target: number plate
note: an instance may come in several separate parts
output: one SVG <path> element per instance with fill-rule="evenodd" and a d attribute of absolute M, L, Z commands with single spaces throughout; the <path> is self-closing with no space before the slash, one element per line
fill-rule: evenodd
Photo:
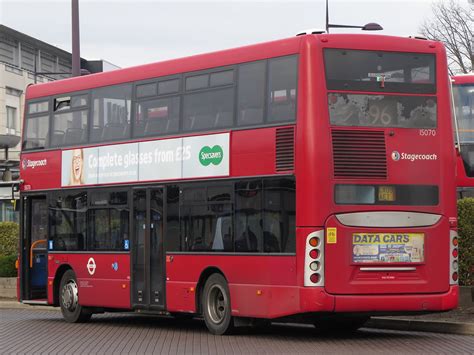
<path fill-rule="evenodd" d="M 392 202 L 396 200 L 396 196 L 395 187 L 393 186 L 379 186 L 378 189 L 378 200 L 381 201 L 388 202 Z"/>

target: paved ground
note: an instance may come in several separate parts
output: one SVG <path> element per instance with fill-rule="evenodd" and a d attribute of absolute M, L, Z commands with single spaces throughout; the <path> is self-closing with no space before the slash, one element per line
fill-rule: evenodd
<path fill-rule="evenodd" d="M 237 335 L 220 337 L 209 334 L 202 321 L 178 321 L 173 319 L 125 314 L 115 314 L 95 315 L 90 323 L 82 324 L 67 324 L 62 319 L 59 311 L 37 309 L 0 309 L 0 354 L 21 353 L 48 353 L 59 354 L 74 353 L 113 354 L 162 353 L 170 354 L 181 353 L 221 354 L 240 353 L 250 354 L 275 353 L 405 353 L 474 353 L 474 336 L 452 335 L 446 334 L 363 329 L 350 336 L 330 336 L 318 334 L 313 327 L 305 326 L 276 325 L 261 329 L 247 329 L 240 331 Z"/>

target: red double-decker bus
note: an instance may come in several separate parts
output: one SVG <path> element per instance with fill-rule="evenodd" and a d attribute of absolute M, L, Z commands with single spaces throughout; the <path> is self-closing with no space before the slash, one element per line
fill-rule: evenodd
<path fill-rule="evenodd" d="M 87 321 L 93 313 L 113 310 L 202 315 L 211 333 L 226 334 L 235 325 L 252 323 L 255 319 L 308 322 L 339 330 L 360 327 L 370 315 L 443 311 L 457 307 L 457 248 L 453 136 L 445 49 L 440 42 L 374 35 L 310 34 L 287 39 L 28 87 L 21 164 L 21 247 L 18 298 L 25 303 L 59 305 L 67 322 Z"/>
<path fill-rule="evenodd" d="M 456 165 L 457 169 L 457 184 L 458 198 L 469 197 L 474 197 L 474 74 L 452 76 L 453 94 L 453 99 L 455 122 L 457 126 L 456 143 L 457 161 Z"/>

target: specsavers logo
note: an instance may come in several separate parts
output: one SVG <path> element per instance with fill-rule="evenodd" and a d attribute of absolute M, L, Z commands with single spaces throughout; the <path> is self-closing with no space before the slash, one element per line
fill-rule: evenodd
<path fill-rule="evenodd" d="M 26 159 L 22 160 L 22 166 L 23 170 L 26 170 L 27 168 L 31 168 L 33 169 L 37 167 L 43 167 L 47 165 L 47 159 L 37 160 L 31 160 Z"/>
<path fill-rule="evenodd" d="M 412 162 L 419 160 L 437 160 L 437 157 L 438 158 L 436 154 L 415 154 L 403 153 L 405 152 L 400 153 L 397 151 L 393 151 L 391 155 L 392 159 L 395 161 L 404 160 L 408 160 Z"/>
<path fill-rule="evenodd" d="M 215 165 L 219 165 L 222 162 L 223 158 L 223 150 L 221 146 L 220 145 L 216 145 L 212 147 L 212 148 L 208 146 L 205 146 L 200 150 L 199 155 L 199 159 L 200 163 L 204 166 L 207 166 L 211 164 Z"/>

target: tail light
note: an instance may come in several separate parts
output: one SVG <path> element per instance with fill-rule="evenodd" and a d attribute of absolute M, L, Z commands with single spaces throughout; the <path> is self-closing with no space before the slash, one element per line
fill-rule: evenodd
<path fill-rule="evenodd" d="M 324 247 L 323 243 L 324 237 L 324 230 L 320 230 L 309 234 L 306 239 L 305 254 L 304 283 L 305 286 L 324 286 Z"/>
<path fill-rule="evenodd" d="M 453 285 L 457 285 L 459 276 L 458 273 L 459 264 L 458 263 L 458 257 L 459 253 L 458 248 L 458 236 L 457 231 L 453 230 L 450 230 L 450 284 Z"/>

